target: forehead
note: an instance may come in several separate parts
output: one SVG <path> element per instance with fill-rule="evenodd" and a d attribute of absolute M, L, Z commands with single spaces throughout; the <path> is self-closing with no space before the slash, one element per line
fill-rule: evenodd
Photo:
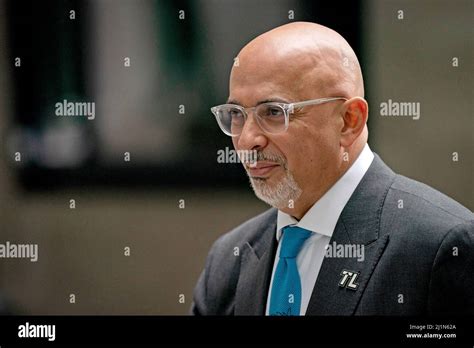
<path fill-rule="evenodd" d="M 299 97 L 295 93 L 279 88 L 274 88 L 271 84 L 263 83 L 257 86 L 255 85 L 250 85 L 242 87 L 233 88 L 229 94 L 228 103 L 237 104 L 246 107 L 250 107 L 255 106 L 264 102 L 273 101 L 286 102 L 288 103 L 298 101 Z"/>
<path fill-rule="evenodd" d="M 305 100 L 309 95 L 317 93 L 317 83 L 315 83 L 315 73 L 318 68 L 318 63 L 311 55 L 305 54 L 281 54 L 271 48 L 266 47 L 263 51 L 255 52 L 247 52 L 239 55 L 238 65 L 234 65 L 231 72 L 229 83 L 229 99 L 240 101 L 240 105 L 250 106 L 255 105 L 258 101 L 270 99 L 276 97 L 287 99 L 289 101 L 294 101 Z"/>

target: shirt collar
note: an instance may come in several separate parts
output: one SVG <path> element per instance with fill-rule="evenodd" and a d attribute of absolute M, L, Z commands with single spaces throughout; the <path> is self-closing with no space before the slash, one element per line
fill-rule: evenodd
<path fill-rule="evenodd" d="M 310 231 L 331 237 L 340 215 L 343 209 L 370 166 L 375 156 L 367 143 L 363 150 L 356 160 L 340 179 L 313 205 L 299 221 L 287 214 L 279 210 L 277 217 L 277 226 L 276 237 L 278 241 L 281 236 L 281 231 L 283 227 L 290 225 L 295 225 Z"/>

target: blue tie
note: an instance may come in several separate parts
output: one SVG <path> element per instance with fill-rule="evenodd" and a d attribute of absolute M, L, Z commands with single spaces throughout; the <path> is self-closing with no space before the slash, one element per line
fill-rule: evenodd
<path fill-rule="evenodd" d="M 300 315 L 301 297 L 301 282 L 297 267 L 296 258 L 305 240 L 311 235 L 312 232 L 296 226 L 288 226 L 283 229 L 283 237 L 279 257 L 279 261 L 274 275 L 271 294 L 269 315 Z"/>

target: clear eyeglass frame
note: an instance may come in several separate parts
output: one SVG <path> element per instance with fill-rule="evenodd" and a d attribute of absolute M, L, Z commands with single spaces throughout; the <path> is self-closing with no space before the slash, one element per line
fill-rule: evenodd
<path fill-rule="evenodd" d="M 323 98 L 315 99 L 292 103 L 271 102 L 263 103 L 253 107 L 245 108 L 239 105 L 233 104 L 224 104 L 213 107 L 209 110 L 213 113 L 220 128 L 226 135 L 233 137 L 239 136 L 243 128 L 243 124 L 239 133 L 233 134 L 224 124 L 220 116 L 221 110 L 232 108 L 239 110 L 244 117 L 244 125 L 247 120 L 249 111 L 253 111 L 258 124 L 263 131 L 270 134 L 276 134 L 284 132 L 288 129 L 289 121 L 289 116 L 297 110 L 299 110 L 306 106 L 317 105 L 338 100 L 349 100 L 344 97 L 329 97 Z M 279 107 L 284 113 L 284 126 L 277 131 L 268 130 L 263 119 L 254 111 L 258 108 L 262 108 L 263 106 L 272 107 Z"/>

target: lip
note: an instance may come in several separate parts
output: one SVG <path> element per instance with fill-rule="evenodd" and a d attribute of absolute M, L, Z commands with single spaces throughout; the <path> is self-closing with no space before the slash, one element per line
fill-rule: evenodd
<path fill-rule="evenodd" d="M 271 171 L 280 166 L 279 164 L 272 162 L 268 162 L 260 161 L 255 165 L 249 165 L 248 164 L 247 169 L 251 177 L 261 177 L 266 175 L 270 173 Z"/>

